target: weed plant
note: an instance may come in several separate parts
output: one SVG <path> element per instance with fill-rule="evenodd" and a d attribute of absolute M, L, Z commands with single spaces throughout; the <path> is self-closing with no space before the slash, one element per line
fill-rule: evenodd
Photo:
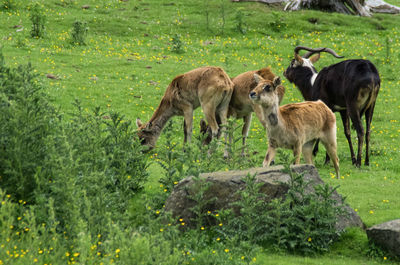
<path fill-rule="evenodd" d="M 240 33 L 244 35 L 247 33 L 247 26 L 244 20 L 244 15 L 242 9 L 239 8 L 236 12 L 235 19 L 236 25 L 235 29 Z"/>
<path fill-rule="evenodd" d="M 46 16 L 43 11 L 41 7 L 38 3 L 35 3 L 32 8 L 31 10 L 30 17 L 31 23 L 32 21 L 31 37 L 36 38 L 40 38 L 44 37 L 45 33 L 45 30 Z"/>
<path fill-rule="evenodd" d="M 182 53 L 184 52 L 183 47 L 183 43 L 181 39 L 180 35 L 176 34 L 172 37 L 172 51 L 175 53 Z"/>
<path fill-rule="evenodd" d="M 73 26 L 71 36 L 72 37 L 71 42 L 74 45 L 86 45 L 85 40 L 88 34 L 88 31 L 89 29 L 86 22 L 82 21 L 75 21 L 73 24 Z"/>
<path fill-rule="evenodd" d="M 104 259 L 103 253 L 108 247 L 98 242 L 110 240 L 129 226 L 132 216 L 127 213 L 131 198 L 142 190 L 143 184 L 147 177 L 148 156 L 144 152 L 129 121 L 119 114 L 114 112 L 102 113 L 99 107 L 90 112 L 83 109 L 77 100 L 74 110 L 67 119 L 53 107 L 49 98 L 42 90 L 30 65 L 13 68 L 6 66 L 1 54 L 0 73 L 1 77 L 0 90 L 1 125 L 0 144 L 0 181 L 2 204 L 0 208 L 0 215 L 2 227 L 7 224 L 7 229 L 2 230 L 2 237 L 9 242 L 20 242 L 19 247 L 23 249 L 29 249 L 33 246 L 40 248 L 29 255 L 31 261 L 44 263 L 49 262 L 57 264 L 62 260 L 71 262 L 78 259 L 84 264 L 97 264 L 97 258 Z M 1 251 L 0 260 L 7 263 L 15 257 L 13 253 Z M 42 254 L 46 250 L 50 255 L 43 259 L 35 253 Z M 26 264 L 26 259 L 20 259 L 16 264 Z M 3 244 L 1 248 L 12 249 L 12 246 Z M 51 253 L 52 249 L 57 249 L 57 253 Z"/>
<path fill-rule="evenodd" d="M 221 20 L 219 24 L 220 24 L 220 35 L 224 35 L 225 26 L 226 22 L 226 16 L 225 5 L 224 1 L 221 1 L 220 6 L 220 12 Z"/>
<path fill-rule="evenodd" d="M 287 25 L 287 24 L 278 12 L 272 12 L 272 20 L 268 25 L 272 30 L 276 32 L 280 32 L 286 29 Z"/>
<path fill-rule="evenodd" d="M 239 192 L 241 198 L 235 203 L 235 207 L 238 207 L 240 214 L 235 217 L 232 212 L 224 216 L 224 226 L 220 228 L 221 236 L 229 237 L 238 243 L 244 241 L 280 251 L 284 250 L 293 253 L 310 255 L 328 251 L 330 247 L 339 236 L 342 231 L 335 228 L 337 218 L 343 211 L 332 198 L 332 194 L 337 188 L 332 188 L 327 185 L 314 187 L 315 193 L 305 192 L 313 184 L 303 180 L 303 176 L 286 170 L 290 175 L 289 187 L 288 192 L 285 198 L 268 201 L 265 196 L 259 191 L 262 184 L 255 182 L 255 176 L 248 175 L 244 180 L 246 184 L 245 190 Z"/>
<path fill-rule="evenodd" d="M 15 0 L 2 0 L 0 6 L 0 10 L 7 10 L 14 9 L 16 6 Z"/>

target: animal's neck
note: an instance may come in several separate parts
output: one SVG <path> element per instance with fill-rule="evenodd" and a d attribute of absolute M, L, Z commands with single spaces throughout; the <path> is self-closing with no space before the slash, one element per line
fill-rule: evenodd
<path fill-rule="evenodd" d="M 170 118 L 174 116 L 174 112 L 172 107 L 168 100 L 162 100 L 160 104 L 154 113 L 149 122 L 150 123 L 152 124 L 151 129 L 153 132 L 153 134 L 157 139 L 161 133 L 162 129 L 163 129 Z"/>
<path fill-rule="evenodd" d="M 306 100 L 313 100 L 312 88 L 318 73 L 314 73 L 311 69 L 305 67 L 302 71 L 298 71 L 295 76 L 293 83 L 297 86 L 302 94 L 303 98 Z"/>
<path fill-rule="evenodd" d="M 275 130 L 279 130 L 282 124 L 281 123 L 281 114 L 279 110 L 279 105 L 277 104 L 274 105 L 266 108 L 264 108 L 264 116 L 266 120 L 266 127 L 268 132 Z"/>

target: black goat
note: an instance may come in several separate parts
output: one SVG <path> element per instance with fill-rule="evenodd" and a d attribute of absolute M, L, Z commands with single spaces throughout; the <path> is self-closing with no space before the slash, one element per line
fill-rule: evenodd
<path fill-rule="evenodd" d="M 352 161 L 358 168 L 361 164 L 361 159 L 364 133 L 365 135 L 366 148 L 365 165 L 369 165 L 369 153 L 370 127 L 376 100 L 380 87 L 380 79 L 379 74 L 375 66 L 369 60 L 346 60 L 342 62 L 323 68 L 318 74 L 313 65 L 320 57 L 320 52 L 327 52 L 338 58 L 344 58 L 335 53 L 332 49 L 326 48 L 319 48 L 315 49 L 299 46 L 294 49 L 295 55 L 289 66 L 284 73 L 285 77 L 299 88 L 305 100 L 315 100 L 320 99 L 333 111 L 339 111 L 343 122 L 345 135 L 349 144 Z M 358 142 L 358 153 L 356 159 L 351 140 L 349 118 L 350 118 L 357 132 Z M 360 120 L 364 113 L 366 121 L 366 133 Z M 300 50 L 304 50 L 309 51 L 302 57 L 298 54 Z M 329 161 L 328 155 L 325 162 Z"/>

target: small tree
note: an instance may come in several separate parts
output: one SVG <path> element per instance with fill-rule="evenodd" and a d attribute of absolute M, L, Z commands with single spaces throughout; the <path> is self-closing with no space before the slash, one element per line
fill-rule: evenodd
<path fill-rule="evenodd" d="M 32 25 L 31 36 L 34 38 L 39 38 L 44 37 L 45 31 L 45 27 L 46 17 L 39 5 L 40 4 L 35 4 L 31 10 L 30 18 L 32 23 Z"/>
<path fill-rule="evenodd" d="M 76 21 L 73 23 L 73 27 L 71 35 L 72 37 L 72 41 L 71 39 L 72 44 L 81 45 L 86 45 L 85 40 L 88 33 L 88 29 L 87 24 L 88 23 L 80 21 Z"/>

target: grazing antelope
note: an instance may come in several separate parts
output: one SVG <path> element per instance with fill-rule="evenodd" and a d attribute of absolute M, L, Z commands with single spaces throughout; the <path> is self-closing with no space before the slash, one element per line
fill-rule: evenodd
<path fill-rule="evenodd" d="M 257 84 L 254 78 L 254 73 L 268 80 L 273 80 L 276 76 L 269 67 L 267 67 L 254 71 L 250 71 L 240 74 L 231 80 L 234 84 L 234 88 L 232 96 L 229 104 L 228 117 L 233 117 L 237 119 L 242 118 L 244 123 L 242 130 L 242 141 L 243 147 L 242 152 L 242 156 L 244 156 L 244 149 L 250 126 L 252 118 L 252 112 L 254 111 L 264 128 L 266 127 L 266 121 L 263 116 L 263 112 L 260 106 L 252 102 L 248 96 L 250 92 L 257 86 Z M 277 89 L 280 103 L 283 97 L 285 92 L 285 88 L 280 84 Z M 203 133 L 207 131 L 207 126 L 203 119 L 201 122 L 201 130 Z M 233 140 L 229 138 L 230 142 Z"/>
<path fill-rule="evenodd" d="M 310 101 L 279 106 L 279 99 L 277 89 L 281 82 L 279 77 L 275 77 L 273 81 L 263 79 L 262 77 L 254 74 L 257 84 L 255 89 L 249 93 L 249 98 L 256 104 L 262 108 L 264 117 L 266 117 L 266 129 L 268 137 L 268 149 L 263 164 L 264 167 L 268 167 L 275 156 L 277 148 L 283 148 L 292 149 L 295 159 L 295 164 L 300 164 L 300 155 L 302 152 L 306 163 L 313 164 L 312 159 L 312 150 L 316 140 L 320 138 L 333 162 L 337 177 L 339 179 L 339 163 L 337 155 L 336 134 L 336 118 L 333 112 L 321 101 Z"/>
<path fill-rule="evenodd" d="M 163 128 L 170 118 L 177 115 L 184 116 L 185 133 L 184 142 L 190 142 L 192 134 L 193 115 L 193 111 L 200 106 L 201 106 L 207 121 L 211 129 L 212 137 L 218 136 L 219 127 L 215 117 L 220 119 L 222 124 L 226 124 L 229 103 L 233 90 L 233 83 L 223 69 L 209 66 L 198 68 L 176 77 L 172 81 L 169 85 L 159 105 L 148 122 L 144 125 L 139 118 L 136 121 L 138 128 L 138 135 L 142 140 L 142 145 L 147 145 L 153 148 L 160 135 Z"/>
<path fill-rule="evenodd" d="M 365 165 L 369 165 L 369 154 L 370 128 L 375 105 L 380 87 L 380 79 L 379 74 L 375 66 L 369 60 L 347 60 L 329 66 L 324 68 L 318 73 L 313 65 L 320 57 L 320 52 L 327 52 L 338 58 L 344 58 L 335 53 L 332 49 L 326 48 L 311 49 L 307 47 L 299 46 L 294 49 L 294 58 L 289 66 L 284 73 L 285 77 L 299 88 L 305 100 L 321 100 L 333 111 L 339 111 L 341 116 L 344 127 L 344 132 L 350 148 L 352 163 L 360 168 L 361 162 L 363 140 L 364 134 L 366 144 Z M 349 120 L 350 118 L 357 132 L 358 142 L 358 150 L 357 159 L 355 156 L 351 139 Z M 365 112 L 366 132 L 364 130 L 361 119 Z M 304 50 L 309 51 L 303 57 L 299 55 L 299 50 Z M 316 144 L 315 154 L 318 147 Z M 330 161 L 327 156 L 326 162 Z"/>

